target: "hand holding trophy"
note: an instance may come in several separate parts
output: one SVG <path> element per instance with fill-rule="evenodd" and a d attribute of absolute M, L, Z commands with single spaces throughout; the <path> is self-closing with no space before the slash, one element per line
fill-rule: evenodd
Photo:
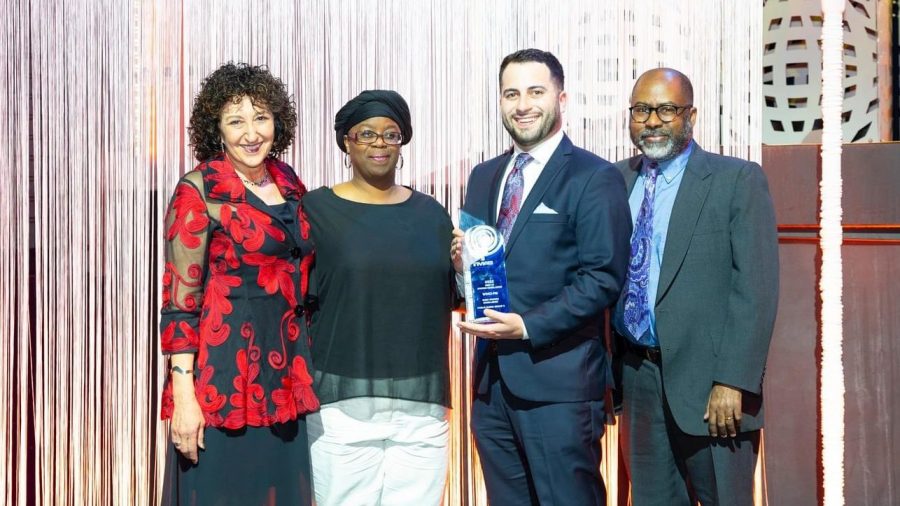
<path fill-rule="evenodd" d="M 462 255 L 464 283 L 466 303 L 466 321 L 478 323 L 491 323 L 495 321 L 485 315 L 485 310 L 490 309 L 504 313 L 509 311 L 509 301 L 504 257 L 505 253 L 503 237 L 495 228 L 479 222 L 466 213 L 462 213 L 460 219 L 460 227 L 465 231 Z"/>

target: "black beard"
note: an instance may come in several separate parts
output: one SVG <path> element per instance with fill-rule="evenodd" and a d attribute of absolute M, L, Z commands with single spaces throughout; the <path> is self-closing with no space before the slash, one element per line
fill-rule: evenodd
<path fill-rule="evenodd" d="M 559 111 L 556 106 L 551 114 L 547 114 L 543 115 L 538 129 L 527 138 L 520 135 L 506 115 L 502 116 L 502 121 L 505 128 L 517 145 L 522 146 L 533 146 L 546 139 L 559 121 Z"/>

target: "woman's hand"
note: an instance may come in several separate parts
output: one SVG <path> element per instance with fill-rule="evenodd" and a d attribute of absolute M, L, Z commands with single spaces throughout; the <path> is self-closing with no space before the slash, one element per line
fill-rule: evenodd
<path fill-rule="evenodd" d="M 195 395 L 192 375 L 173 372 L 172 375 L 174 408 L 171 423 L 171 439 L 176 449 L 187 459 L 196 464 L 199 458 L 199 449 L 205 449 L 204 442 L 204 429 L 205 423 L 203 414 Z"/>
<path fill-rule="evenodd" d="M 175 394 L 174 405 L 175 403 L 171 424 L 171 439 L 176 449 L 186 458 L 195 464 L 198 462 L 199 454 L 198 448 L 205 449 L 204 442 L 204 417 L 192 390 L 189 396 Z"/>
<path fill-rule="evenodd" d="M 462 249 L 464 233 L 461 229 L 453 229 L 453 238 L 451 242 L 450 255 L 455 269 L 457 273 L 463 273 L 462 253 Z"/>

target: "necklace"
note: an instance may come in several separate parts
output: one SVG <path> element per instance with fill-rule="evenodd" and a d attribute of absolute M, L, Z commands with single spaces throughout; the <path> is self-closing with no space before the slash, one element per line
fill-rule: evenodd
<path fill-rule="evenodd" d="M 240 171 L 235 171 L 244 182 L 250 185 L 258 187 L 262 187 L 268 185 L 271 181 L 268 171 L 264 171 L 263 176 L 259 180 L 255 181 L 251 180 L 243 175 Z"/>

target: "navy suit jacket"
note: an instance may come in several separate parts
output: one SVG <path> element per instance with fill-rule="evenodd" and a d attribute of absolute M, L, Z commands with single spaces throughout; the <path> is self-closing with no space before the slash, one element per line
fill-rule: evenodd
<path fill-rule="evenodd" d="M 529 340 L 497 340 L 496 347 L 500 376 L 511 393 L 521 399 L 542 402 L 602 399 L 610 377 L 603 328 L 604 310 L 616 302 L 625 278 L 630 247 L 631 221 L 623 176 L 613 165 L 588 151 L 575 147 L 565 135 L 523 203 L 506 246 L 506 262 L 511 311 L 523 316 Z M 496 225 L 498 194 L 502 191 L 503 175 L 512 154 L 512 150 L 475 167 L 470 176 L 463 210 L 491 225 Z M 474 381 L 478 394 L 488 392 L 489 362 L 489 340 L 479 339 Z M 556 213 L 534 212 L 541 202 Z"/>

